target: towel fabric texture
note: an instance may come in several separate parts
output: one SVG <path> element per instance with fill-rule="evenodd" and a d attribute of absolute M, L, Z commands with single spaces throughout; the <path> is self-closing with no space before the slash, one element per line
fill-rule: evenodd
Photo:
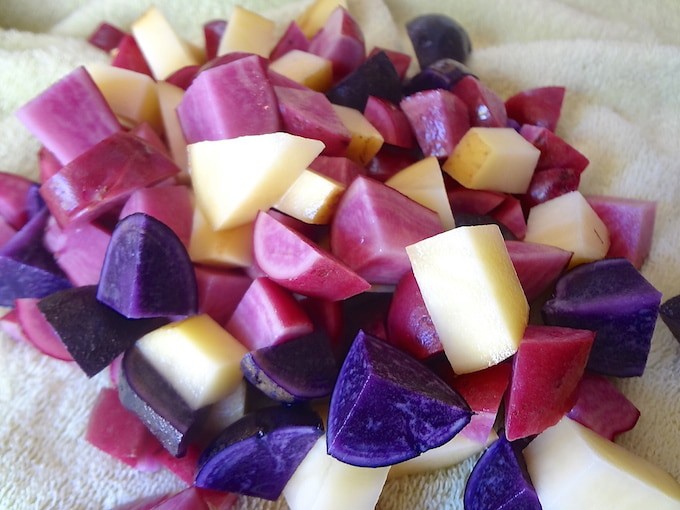
<path fill-rule="evenodd" d="M 403 26 L 417 14 L 440 12 L 454 17 L 468 30 L 475 48 L 468 64 L 487 85 L 504 98 L 522 89 L 546 85 L 563 85 L 568 89 L 557 133 L 591 159 L 581 184 L 582 192 L 655 200 L 658 205 L 652 252 L 641 272 L 667 299 L 680 293 L 680 45 L 680 3 L 675 0 L 602 0 L 350 0 L 349 8 L 365 30 L 368 48 L 377 45 L 410 51 Z M 109 384 L 106 372 L 90 380 L 72 364 L 49 359 L 28 346 L 0 336 L 0 509 L 108 509 L 143 496 L 173 492 L 183 486 L 168 472 L 144 473 L 129 468 L 91 447 L 83 438 L 89 411 L 99 388 Z M 108 59 L 83 40 L 104 19 L 125 28 L 152 4 L 158 5 L 181 36 L 200 44 L 202 22 L 228 17 L 235 3 L 274 18 L 283 28 L 309 1 L 263 0 L 200 0 L 190 3 L 180 0 L 69 0 L 54 3 L 31 0 L 0 0 L 0 169 L 36 178 L 38 143 L 15 118 L 12 112 L 78 65 Z M 621 444 L 680 478 L 680 346 L 659 320 L 654 336 L 645 376 L 619 382 L 621 387 L 642 413 L 638 426 L 618 439 Z M 388 481 L 377 507 L 384 510 L 462 509 L 462 493 L 473 459 L 458 466 L 429 474 Z M 242 497 L 238 508 L 286 508 L 285 502 L 269 503 Z"/>

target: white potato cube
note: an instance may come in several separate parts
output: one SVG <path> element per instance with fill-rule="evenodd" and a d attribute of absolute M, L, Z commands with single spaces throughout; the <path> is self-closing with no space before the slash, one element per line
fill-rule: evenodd
<path fill-rule="evenodd" d="M 452 368 L 459 374 L 477 371 L 501 362 L 515 353 L 528 322 L 529 307 L 498 226 L 494 225 L 460 226 L 406 247 L 415 277 L 422 294 L 426 306 Z"/>
<path fill-rule="evenodd" d="M 613 442 L 608 440 L 566 416 L 557 424 L 542 433 L 524 449 L 523 453 L 531 479 L 544 510 L 601 509 L 634 510 L 645 508 L 657 510 L 677 510 L 680 506 L 680 485 L 670 474 Z"/>
<path fill-rule="evenodd" d="M 208 315 L 201 314 L 179 321 L 170 323 L 147 334 L 137 341 L 136 345 L 151 364 L 174 388 L 192 409 L 198 409 L 221 400 L 237 389 L 243 378 L 239 363 L 248 350 Z"/>
<path fill-rule="evenodd" d="M 473 189 L 480 189 L 511 193 L 526 193 L 541 152 L 512 128 L 493 128 L 473 127 L 467 131 L 450 156 L 442 166 L 443 170 L 465 187 Z"/>

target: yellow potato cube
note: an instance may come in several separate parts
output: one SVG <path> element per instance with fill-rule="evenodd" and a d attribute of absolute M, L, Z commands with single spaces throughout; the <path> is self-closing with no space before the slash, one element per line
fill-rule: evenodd
<path fill-rule="evenodd" d="M 347 9 L 347 4 L 346 0 L 315 0 L 296 20 L 298 25 L 307 38 L 310 38 L 318 32 L 325 24 L 331 13 L 338 7 L 342 7 Z"/>
<path fill-rule="evenodd" d="M 184 90 L 167 82 L 162 81 L 157 83 L 157 91 L 160 110 L 166 140 L 173 160 L 183 172 L 182 177 L 186 180 L 188 172 L 187 145 L 175 110 L 182 100 L 184 94 Z"/>
<path fill-rule="evenodd" d="M 340 120 L 351 133 L 351 140 L 346 152 L 346 156 L 361 165 L 364 166 L 376 155 L 384 143 L 384 139 L 377 129 L 370 123 L 362 113 L 355 109 L 339 105 L 333 104 L 333 107 Z"/>
<path fill-rule="evenodd" d="M 204 141 L 188 145 L 189 165 L 197 203 L 209 221 L 213 230 L 231 229 L 254 221 L 259 210 L 266 210 L 274 205 L 323 149 L 325 145 L 320 141 L 301 137 L 283 132 L 261 134 L 214 141 Z"/>
<path fill-rule="evenodd" d="M 277 41 L 277 37 L 275 32 L 276 24 L 272 21 L 256 13 L 239 6 L 235 6 L 229 18 L 226 29 L 220 41 L 217 53 L 218 56 L 237 51 L 250 52 L 268 58 Z"/>
<path fill-rule="evenodd" d="M 541 152 L 512 128 L 489 128 L 475 127 L 468 130 L 441 168 L 464 186 L 471 189 L 480 189 L 511 193 L 526 193 Z"/>
<path fill-rule="evenodd" d="M 546 244 L 574 252 L 570 262 L 570 268 L 580 264 L 604 258 L 609 248 L 610 244 L 608 229 L 583 196 L 579 191 L 573 191 L 539 204 L 530 209 L 527 221 L 527 229 L 525 241 Z"/>
<path fill-rule="evenodd" d="M 243 378 L 240 368 L 240 360 L 248 350 L 208 315 L 200 314 L 184 320 L 170 323 L 147 334 L 137 341 L 136 345 L 151 364 L 174 388 L 192 409 L 198 409 L 221 400 L 237 389 Z"/>
<path fill-rule="evenodd" d="M 528 321 L 529 307 L 498 226 L 494 225 L 460 226 L 406 247 L 415 277 L 422 294 L 426 306 L 452 368 L 459 374 L 477 371 L 498 363 L 511 356 L 516 352 Z"/>
<path fill-rule="evenodd" d="M 231 267 L 248 267 L 253 263 L 252 242 L 252 233 L 253 225 L 250 223 L 230 229 L 217 231 L 213 230 L 198 207 L 194 211 L 192 230 L 188 252 L 192 261 L 209 265 Z"/>
<path fill-rule="evenodd" d="M 599 509 L 636 510 L 642 508 L 661 510 L 675 510 L 680 508 L 680 484 L 668 473 L 617 444 L 608 440 L 566 416 L 559 423 L 540 434 L 523 452 L 529 474 L 543 507 L 550 510 Z"/>
<path fill-rule="evenodd" d="M 270 69 L 282 75 L 315 91 L 324 92 L 332 85 L 332 65 L 331 61 L 323 57 L 307 52 L 295 49 L 288 52 L 270 64 Z"/>
<path fill-rule="evenodd" d="M 309 224 L 329 224 L 345 187 L 337 182 L 312 170 L 306 169 L 278 201 L 272 206 L 277 210 Z"/>

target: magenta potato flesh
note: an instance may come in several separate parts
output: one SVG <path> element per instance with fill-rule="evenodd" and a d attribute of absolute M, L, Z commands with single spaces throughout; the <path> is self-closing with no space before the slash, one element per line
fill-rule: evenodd
<path fill-rule="evenodd" d="M 328 453 L 342 462 L 358 466 L 371 467 L 385 466 L 413 458 L 430 449 L 441 445 L 448 441 L 469 423 L 472 414 L 466 402 L 452 389 L 432 372 L 407 354 L 384 342 L 361 331 L 357 336 L 343 364 L 331 398 L 327 430 Z"/>
<path fill-rule="evenodd" d="M 538 510 L 542 508 L 528 474 L 519 446 L 509 442 L 502 433 L 498 440 L 491 445 L 478 460 L 467 481 L 464 494 L 464 509 L 469 510 Z"/>
<path fill-rule="evenodd" d="M 651 345 L 651 339 L 659 312 L 661 294 L 635 268 L 630 261 L 623 259 L 606 259 L 578 266 L 567 273 L 558 280 L 553 298 L 546 302 L 541 311 L 546 324 L 582 329 L 588 329 L 596 332 L 596 336 L 587 366 L 589 370 L 606 375 L 621 377 L 641 376 L 644 370 Z"/>
<path fill-rule="evenodd" d="M 90 378 L 108 366 L 113 360 L 136 342 L 141 336 L 163 325 L 166 321 L 162 319 L 146 319 L 134 320 L 126 318 L 96 299 L 96 286 L 84 286 L 58 291 L 38 301 L 38 307 L 57 334 L 74 360 Z"/>
<path fill-rule="evenodd" d="M 194 268 L 186 250 L 180 239 L 169 227 L 153 217 L 143 213 L 135 213 L 120 220 L 113 232 L 105 257 L 97 292 L 97 299 L 126 317 L 135 319 L 156 317 L 187 316 L 197 313 L 197 287 Z"/>
<path fill-rule="evenodd" d="M 411 19 L 406 25 L 407 33 L 415 51 L 418 62 L 422 70 L 442 58 L 450 58 L 464 63 L 471 52 L 472 48 L 469 36 L 464 28 L 456 21 L 450 17 L 439 14 L 426 14 Z"/>
<path fill-rule="evenodd" d="M 145 425 L 171 455 L 178 457 L 184 456 L 191 439 L 198 431 L 203 421 L 207 416 L 207 408 L 193 410 L 159 372 L 155 370 L 138 349 L 130 348 L 123 357 L 122 368 L 118 385 L 119 396 L 123 406 L 135 414 Z"/>
<path fill-rule="evenodd" d="M 275 345 L 263 348 L 247 353 L 241 361 L 241 367 L 246 379 L 272 399 L 285 403 L 321 398 L 331 394 L 336 379 L 338 370 L 328 338 L 321 334 L 313 333 Z"/>
<path fill-rule="evenodd" d="M 258 497 L 269 500 L 276 500 L 297 467 L 323 432 L 323 425 L 320 417 L 315 413 L 303 407 L 284 407 L 278 406 L 258 410 L 250 413 L 224 430 L 202 454 L 195 480 L 196 487 L 236 493 Z"/>

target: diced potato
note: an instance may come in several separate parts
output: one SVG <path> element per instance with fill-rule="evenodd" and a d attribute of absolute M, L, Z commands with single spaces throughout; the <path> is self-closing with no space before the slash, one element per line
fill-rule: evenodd
<path fill-rule="evenodd" d="M 367 120 L 363 114 L 354 108 L 333 104 L 333 108 L 340 119 L 351 134 L 351 140 L 347 150 L 346 156 L 361 165 L 364 166 L 376 155 L 384 143 L 384 139 L 378 130 Z"/>
<path fill-rule="evenodd" d="M 161 11 L 155 7 L 150 7 L 142 16 L 132 23 L 131 31 L 154 76 L 158 80 L 163 80 L 182 67 L 199 64 L 198 60 L 185 41 L 178 36 Z"/>
<path fill-rule="evenodd" d="M 347 4 L 346 0 L 315 0 L 297 19 L 296 21 L 300 28 L 307 38 L 310 38 L 318 32 L 325 24 L 329 16 L 336 8 L 340 6 L 347 9 Z"/>
<path fill-rule="evenodd" d="M 483 369 L 502 361 L 515 353 L 528 322 L 529 306 L 509 256 L 499 228 L 495 225 L 479 225 L 452 229 L 406 247 L 413 271 L 425 303 L 448 359 L 456 373 L 461 374 Z"/>
<path fill-rule="evenodd" d="M 270 69 L 315 91 L 324 92 L 332 85 L 333 74 L 331 61 L 323 57 L 307 52 L 295 49 L 286 53 L 270 64 Z"/>
<path fill-rule="evenodd" d="M 277 37 L 275 32 L 276 26 L 274 22 L 256 13 L 239 6 L 234 6 L 225 31 L 221 39 L 218 49 L 218 56 L 237 51 L 253 53 L 268 58 L 277 41 Z"/>
<path fill-rule="evenodd" d="M 187 145 L 175 110 L 182 100 L 184 94 L 184 90 L 172 84 L 162 81 L 157 82 L 157 91 L 160 110 L 166 140 L 172 157 L 174 161 L 184 173 L 188 172 Z"/>
<path fill-rule="evenodd" d="M 578 190 L 557 197 L 532 207 L 529 211 L 525 241 L 545 244 L 572 251 L 573 255 L 570 261 L 570 268 L 583 263 L 605 258 L 610 245 L 609 230 Z"/>
<path fill-rule="evenodd" d="M 147 334 L 138 340 L 136 344 L 144 356 L 173 387 L 193 410 L 216 402 L 226 397 L 238 387 L 242 380 L 240 362 L 247 350 L 223 328 L 206 314 L 200 314 L 184 320 L 170 323 Z"/>
<path fill-rule="evenodd" d="M 162 132 L 162 124 L 157 92 L 155 81 L 148 75 L 125 69 L 103 64 L 92 64 L 85 67 L 115 114 L 128 124 L 134 125 L 146 122 L 158 133 Z"/>
<path fill-rule="evenodd" d="M 680 508 L 680 484 L 668 473 L 615 443 L 606 439 L 580 424 L 566 417 L 558 423 L 540 434 L 523 452 L 529 473 L 544 509 L 559 510 L 607 508 L 620 510 L 646 508 L 671 510 Z"/>
<path fill-rule="evenodd" d="M 326 439 L 323 435 L 312 448 L 297 469 L 282 492 L 291 510 L 309 510 L 370 509 L 375 508 L 389 471 L 390 467 L 374 468 L 358 467 L 343 463 L 327 454 L 326 447 Z"/>
<path fill-rule="evenodd" d="M 197 204 L 206 216 L 214 230 L 231 229 L 254 221 L 259 210 L 266 210 L 274 205 L 324 148 L 323 142 L 293 135 L 283 132 L 261 134 L 214 141 L 204 141 L 188 145 L 189 163 Z"/>
<path fill-rule="evenodd" d="M 475 127 L 469 129 L 457 145 L 451 155 L 442 166 L 443 170 L 465 187 L 473 189 L 480 189 L 511 193 L 526 193 L 541 152 L 512 128 L 491 128 Z"/>
<path fill-rule="evenodd" d="M 455 222 L 444 184 L 440 166 L 436 157 L 432 156 L 423 159 L 403 169 L 388 179 L 385 183 L 413 200 L 438 213 L 445 230 L 455 228 Z"/>
<path fill-rule="evenodd" d="M 253 227 L 251 223 L 230 229 L 218 231 L 213 230 L 198 207 L 195 207 L 192 230 L 188 252 L 192 261 L 209 265 L 232 267 L 248 267 L 253 263 L 252 237 Z"/>
<path fill-rule="evenodd" d="M 312 170 L 306 169 L 278 201 L 274 204 L 274 208 L 305 223 L 314 224 L 325 224 L 329 223 L 345 187 L 339 183 Z"/>

